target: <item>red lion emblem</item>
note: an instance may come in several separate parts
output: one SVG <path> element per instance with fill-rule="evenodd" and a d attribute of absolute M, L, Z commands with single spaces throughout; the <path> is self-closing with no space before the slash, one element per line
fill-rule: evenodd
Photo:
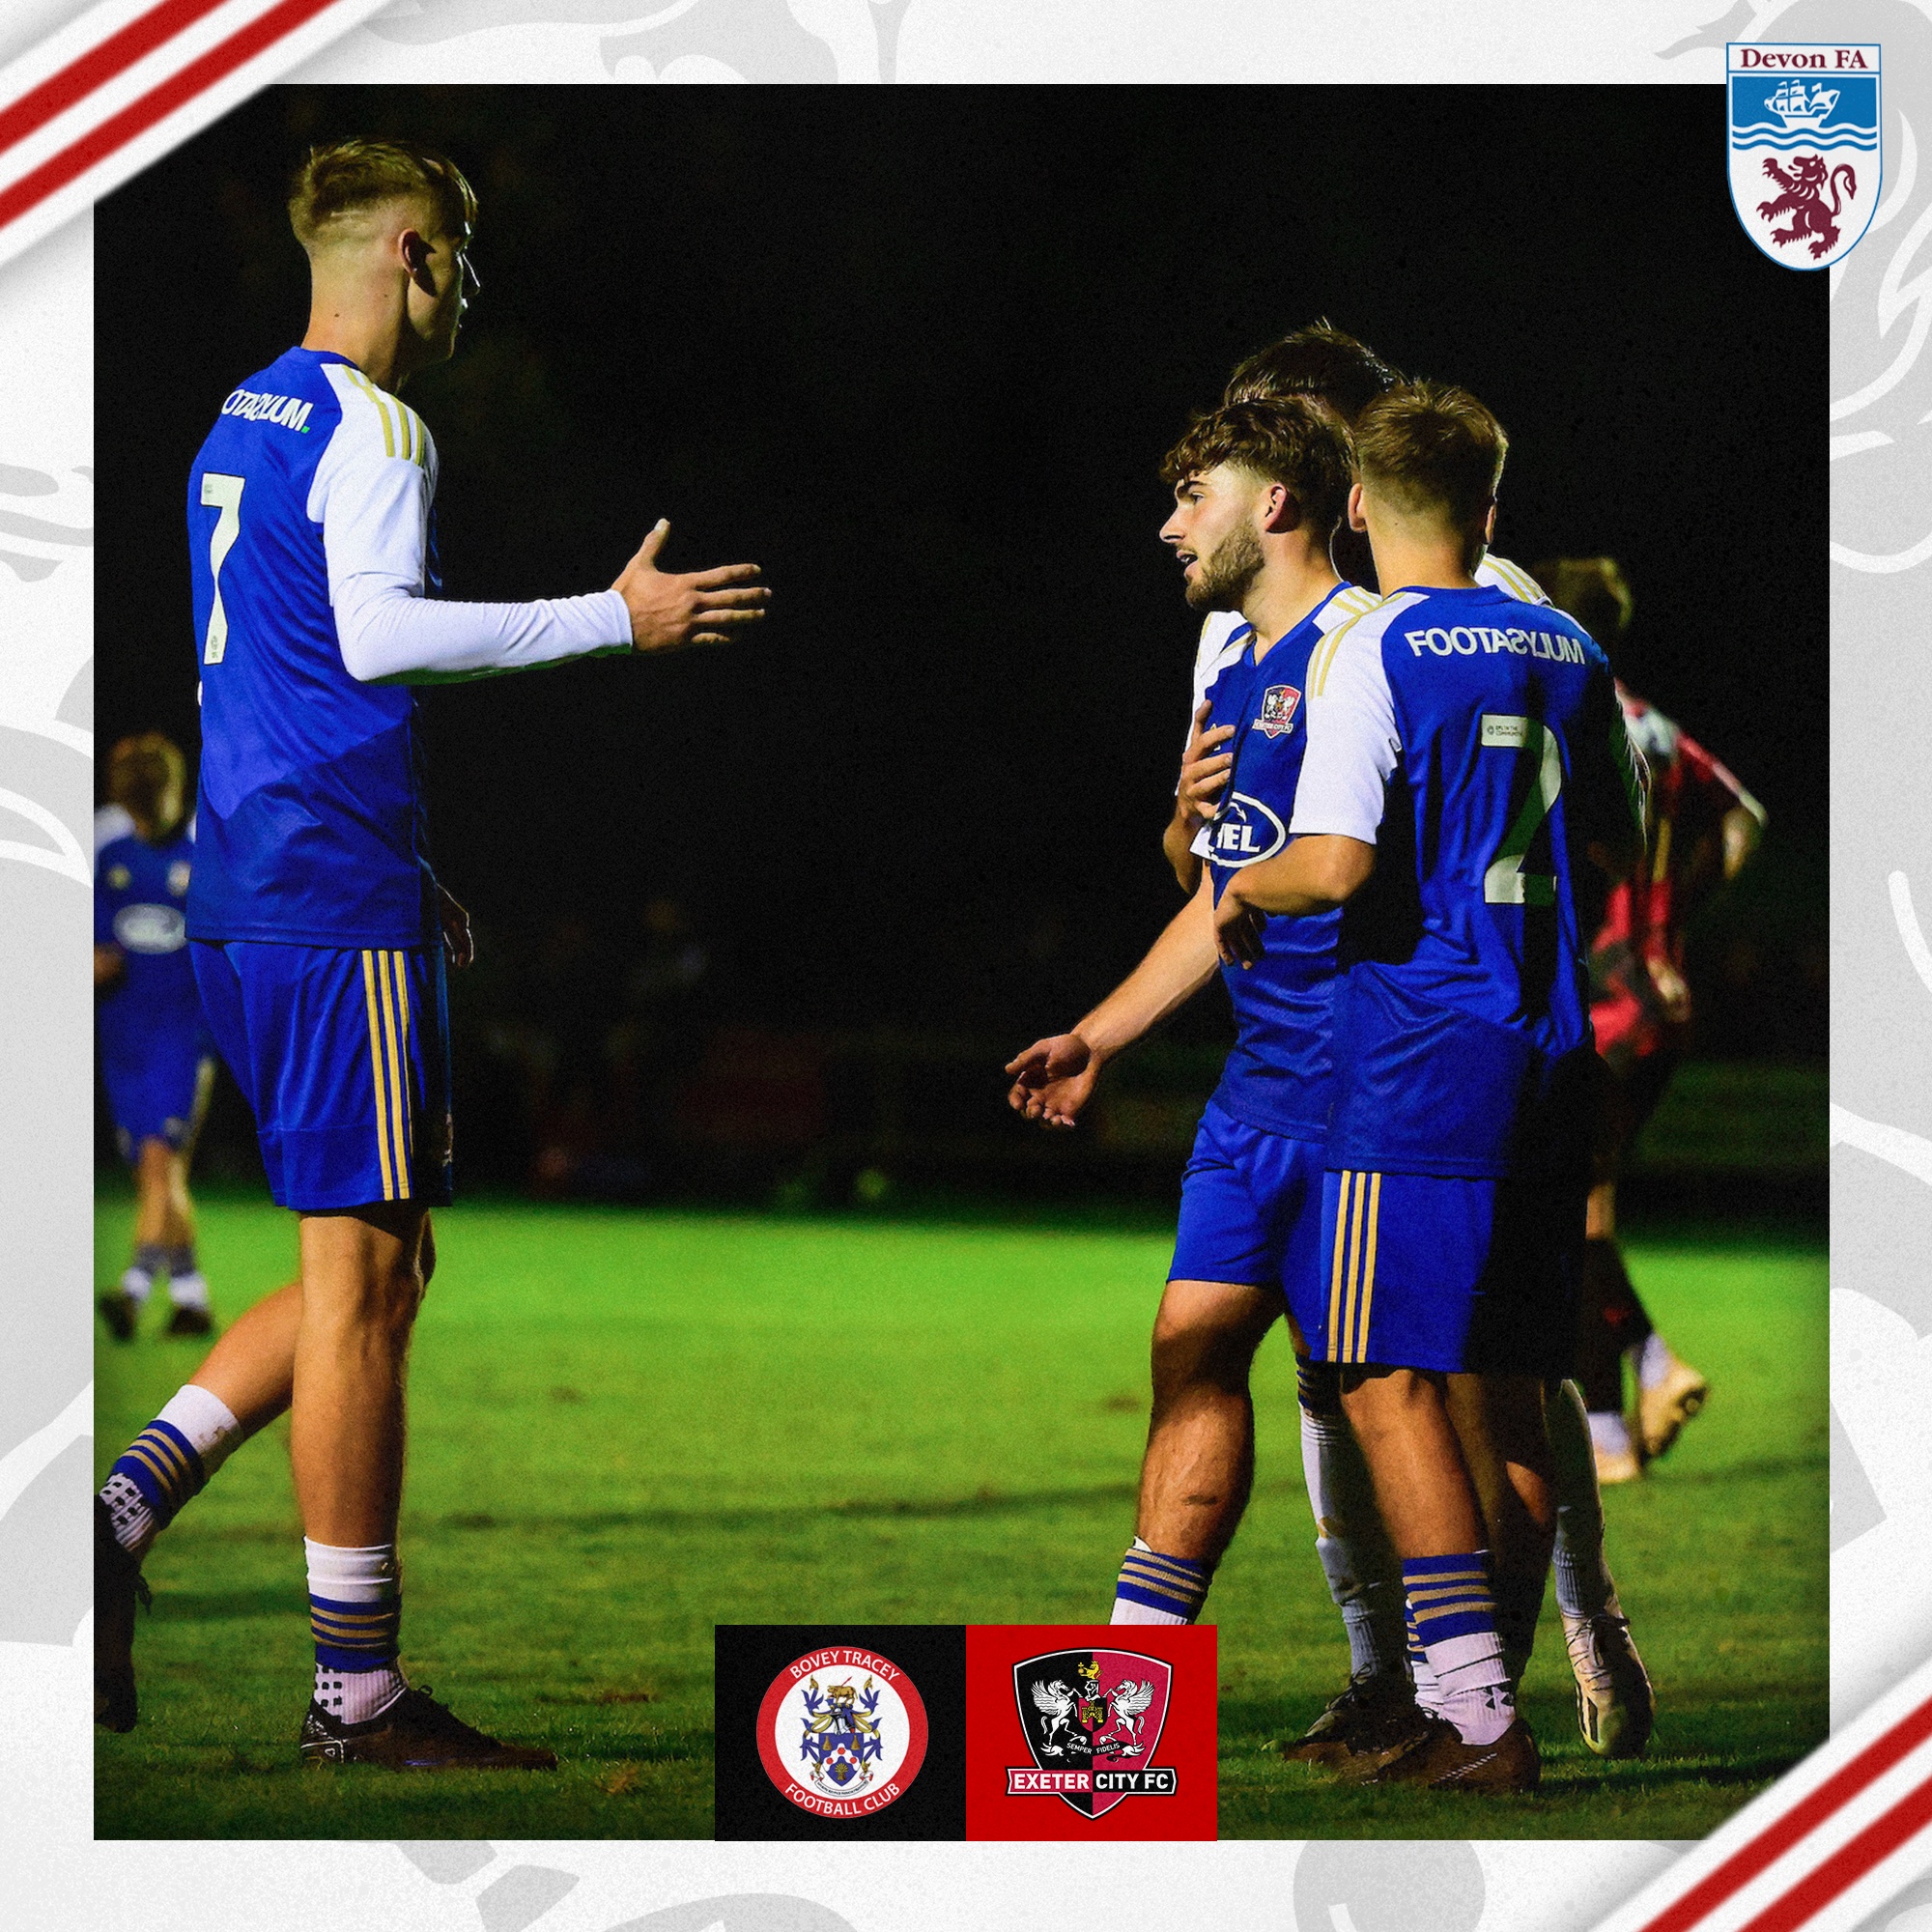
<path fill-rule="evenodd" d="M 1788 172 L 1771 157 L 1763 161 L 1764 170 L 1787 191 L 1757 206 L 1760 216 L 1769 219 L 1790 214 L 1790 226 L 1772 230 L 1772 240 L 1780 246 L 1812 236 L 1809 251 L 1814 260 L 1828 252 L 1840 236 L 1836 221 L 1843 205 L 1838 195 L 1837 178 L 1844 177 L 1846 198 L 1857 196 L 1855 170 L 1844 162 L 1832 169 L 1829 177 L 1822 156 L 1794 156 L 1793 170 Z M 1828 185 L 1833 196 L 1828 210 L 1823 196 Z"/>

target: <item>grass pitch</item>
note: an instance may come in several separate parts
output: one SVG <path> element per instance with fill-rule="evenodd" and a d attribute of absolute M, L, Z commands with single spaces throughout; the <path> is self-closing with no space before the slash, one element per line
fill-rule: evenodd
<path fill-rule="evenodd" d="M 711 1834 L 711 1646 L 714 1622 L 1102 1622 L 1131 1515 L 1146 1412 L 1146 1339 L 1170 1250 L 1165 1233 L 466 1205 L 438 1217 L 440 1269 L 417 1330 L 406 1548 L 405 1663 L 472 1723 L 557 1748 L 560 1773 L 410 1778 L 377 1771 L 302 1772 L 293 1750 L 311 1671 L 298 1526 L 280 1424 L 234 1457 L 148 1559 L 156 1608 L 138 1625 L 142 1724 L 125 1738 L 97 1732 L 97 1832 L 101 1837 L 703 1837 Z M 1316 1562 L 1300 1477 L 1291 1353 L 1278 1329 L 1257 1363 L 1260 1481 L 1208 1608 L 1220 1626 L 1220 1826 L 1225 1836 L 1700 1836 L 1825 1737 L 1827 1718 L 1826 1260 L 1822 1243 L 1709 1233 L 1629 1242 L 1633 1274 L 1674 1347 L 1712 1378 L 1713 1403 L 1648 1482 L 1608 1493 L 1610 1555 L 1661 1699 L 1658 1734 L 1644 1761 L 1606 1767 L 1580 1746 L 1552 1603 L 1524 1690 L 1545 1755 L 1543 1794 L 1518 1802 L 1341 1790 L 1275 1755 L 1344 1680 L 1347 1651 Z M 202 1249 L 219 1310 L 231 1314 L 292 1272 L 292 1222 L 258 1198 L 205 1202 Z M 200 1348 L 147 1335 L 99 1351 L 100 1471 L 193 1369 Z M 130 1210 L 113 1192 L 99 1208 L 99 1273 L 118 1273 Z"/>

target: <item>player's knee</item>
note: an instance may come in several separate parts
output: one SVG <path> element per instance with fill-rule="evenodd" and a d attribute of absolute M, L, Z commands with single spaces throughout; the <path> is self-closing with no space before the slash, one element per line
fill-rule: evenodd
<path fill-rule="evenodd" d="M 433 1224 L 426 1215 L 421 1236 L 419 1267 L 422 1293 L 426 1292 L 435 1272 L 437 1257 Z"/>
<path fill-rule="evenodd" d="M 1231 1393 L 1245 1393 L 1252 1361 L 1261 1337 L 1244 1312 L 1203 1298 L 1180 1299 L 1171 1294 L 1164 1298 L 1154 1325 L 1151 1353 L 1155 1395 L 1157 1403 L 1191 1386 L 1207 1384 Z"/>

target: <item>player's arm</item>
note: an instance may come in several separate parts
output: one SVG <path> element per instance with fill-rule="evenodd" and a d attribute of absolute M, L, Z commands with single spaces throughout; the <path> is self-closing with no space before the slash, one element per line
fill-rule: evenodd
<path fill-rule="evenodd" d="M 94 986 L 97 991 L 103 989 L 120 977 L 125 967 L 125 955 L 112 939 L 112 906 L 98 877 L 94 889 Z M 97 840 L 97 860 L 100 841 Z"/>
<path fill-rule="evenodd" d="M 1218 962 L 1213 934 L 1213 887 L 1211 877 L 1204 876 L 1187 905 L 1171 922 L 1131 975 L 1068 1033 L 1039 1040 L 1009 1063 L 1004 1070 L 1012 1077 L 1009 1103 L 1028 1119 L 1069 1128 L 1090 1097 L 1104 1065 L 1196 993 L 1216 973 Z"/>
<path fill-rule="evenodd" d="M 1615 883 L 1630 875 L 1641 863 L 1646 848 L 1648 771 L 1633 741 L 1607 669 L 1593 680 L 1578 724 L 1568 784 L 1577 838 L 1593 864 Z"/>
<path fill-rule="evenodd" d="M 434 485 L 430 462 L 392 453 L 358 409 L 349 409 L 318 467 L 308 505 L 310 517 L 322 524 L 331 600 L 345 667 L 359 682 L 434 683 L 500 674 L 594 654 L 663 650 L 693 643 L 721 642 L 762 618 L 769 594 L 753 564 L 685 575 L 665 574 L 656 564 L 669 526 L 660 521 L 609 590 L 584 596 L 512 604 L 455 603 L 425 597 L 429 513 Z"/>
<path fill-rule="evenodd" d="M 1200 831 L 1214 817 L 1234 756 L 1221 749 L 1234 734 L 1234 725 L 1206 726 L 1212 706 L 1204 698 L 1194 712 L 1177 788 L 1175 810 L 1162 837 L 1162 850 L 1183 892 L 1192 895 L 1201 884 L 1204 863 L 1193 847 Z"/>
<path fill-rule="evenodd" d="M 1706 797 L 1719 815 L 1721 849 L 1721 876 L 1724 883 L 1733 880 L 1760 844 L 1769 818 L 1763 806 L 1748 792 L 1723 763 L 1680 729 L 1678 740 L 1678 756 L 1687 781 Z"/>

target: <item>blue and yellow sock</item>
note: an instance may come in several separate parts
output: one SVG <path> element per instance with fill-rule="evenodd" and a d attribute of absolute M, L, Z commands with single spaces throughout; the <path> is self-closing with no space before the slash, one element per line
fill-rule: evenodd
<path fill-rule="evenodd" d="M 240 1423 L 219 1398 L 192 1383 L 184 1386 L 115 1462 L 99 1494 L 106 1504 L 117 1542 L 133 1555 L 143 1555 L 156 1537 L 203 1488 L 242 1436 Z"/>
<path fill-rule="evenodd" d="M 398 1665 L 401 1608 L 400 1567 L 394 1544 L 358 1547 L 328 1546 L 305 1539 L 309 1604 L 316 1662 L 314 1700 L 330 1716 L 345 1723 L 357 1723 L 379 1715 L 408 1687 Z"/>
<path fill-rule="evenodd" d="M 1211 1579 L 1211 1567 L 1201 1561 L 1158 1553 L 1137 1536 L 1125 1554 L 1118 1580 L 1111 1624 L 1192 1624 L 1201 1612 Z"/>
<path fill-rule="evenodd" d="M 1435 1685 L 1435 1710 L 1455 1726 L 1465 1745 L 1493 1744 L 1517 1719 L 1514 1691 L 1506 1666 L 1491 1582 L 1488 1551 L 1477 1550 L 1404 1560 L 1403 1572 L 1409 1615 Z"/>

